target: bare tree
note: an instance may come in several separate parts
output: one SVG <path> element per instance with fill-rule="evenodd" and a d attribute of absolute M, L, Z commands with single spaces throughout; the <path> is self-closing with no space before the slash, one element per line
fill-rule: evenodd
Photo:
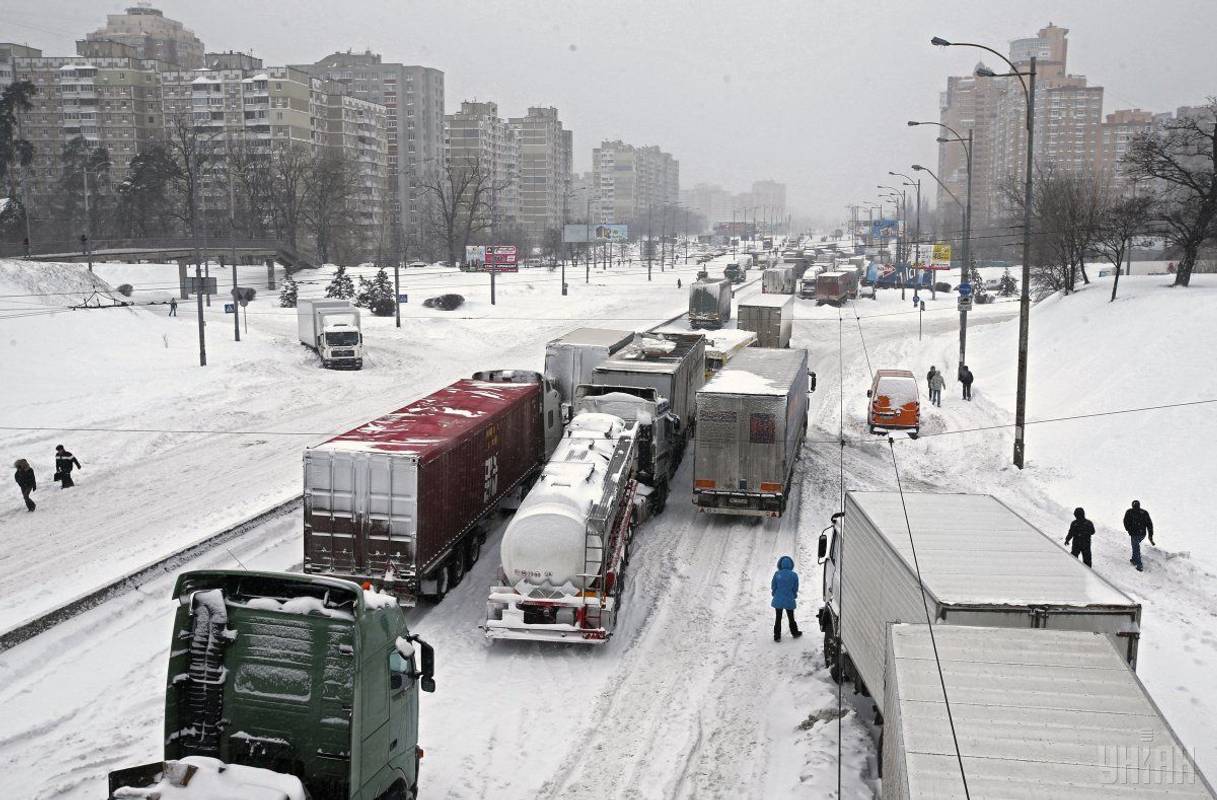
<path fill-rule="evenodd" d="M 327 152 L 316 161 L 305 177 L 304 188 L 303 214 L 314 240 L 318 259 L 324 263 L 345 249 L 354 237 L 357 224 L 358 176 L 349 159 L 337 152 Z M 361 254 L 369 248 L 366 242 L 356 248 Z"/>
<path fill-rule="evenodd" d="M 1217 230 L 1217 97 L 1210 97 L 1205 107 L 1198 112 L 1166 122 L 1162 130 L 1147 132 L 1133 141 L 1124 160 L 1131 176 L 1152 180 L 1158 197 L 1157 218 L 1170 242 L 1182 250 L 1182 256 L 1177 266 L 1174 286 L 1188 286 L 1201 247 Z"/>
<path fill-rule="evenodd" d="M 300 228 L 304 219 L 305 191 L 313 166 L 314 159 L 309 146 L 302 143 L 293 142 L 273 147 L 268 160 L 269 194 L 269 209 L 275 234 L 283 242 L 293 248 L 297 247 Z"/>
<path fill-rule="evenodd" d="M 1092 250 L 1099 224 L 1102 194 L 1099 183 L 1091 177 L 1060 173 L 1051 166 L 1036 174 L 1034 206 L 1032 216 L 1034 224 L 1032 281 L 1040 297 L 1059 290 L 1067 294 L 1074 291 L 1079 277 L 1086 283 L 1090 282 L 1085 269 L 1085 255 Z M 1001 187 L 1011 207 L 1021 210 L 1023 202 L 1022 187 L 1011 181 Z"/>
<path fill-rule="evenodd" d="M 203 177 L 214 157 L 212 142 L 198 131 L 190 114 L 178 114 L 171 119 L 167 130 L 166 151 L 173 165 L 169 177 L 176 202 L 173 207 L 173 215 L 178 218 L 192 237 L 197 236 L 198 230 L 200 197 L 203 190 Z"/>
<path fill-rule="evenodd" d="M 1101 210 L 1101 216 L 1093 242 L 1093 249 L 1108 260 L 1115 268 L 1111 297 L 1111 302 L 1116 299 L 1121 271 L 1126 258 L 1131 251 L 1133 238 L 1144 233 L 1153 205 L 1153 198 L 1146 196 L 1108 197 Z"/>
<path fill-rule="evenodd" d="M 423 193 L 431 198 L 433 207 L 429 224 L 435 236 L 444 244 L 450 264 L 457 265 L 463 260 L 464 249 L 473 234 L 490 229 L 493 225 L 493 198 L 509 186 L 509 182 L 496 182 L 490 169 L 479 160 L 460 159 L 445 164 L 434 177 L 422 183 Z"/>

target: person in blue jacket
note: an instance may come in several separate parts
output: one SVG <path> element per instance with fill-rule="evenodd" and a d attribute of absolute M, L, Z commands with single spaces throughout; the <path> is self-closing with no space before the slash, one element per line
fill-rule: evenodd
<path fill-rule="evenodd" d="M 798 574 L 794 570 L 794 563 L 792 557 L 783 555 L 777 562 L 777 569 L 771 580 L 772 606 L 776 612 L 773 633 L 775 642 L 781 642 L 781 625 L 784 610 L 791 636 L 797 639 L 802 635 L 794 619 L 794 611 L 796 607 L 799 582 Z"/>

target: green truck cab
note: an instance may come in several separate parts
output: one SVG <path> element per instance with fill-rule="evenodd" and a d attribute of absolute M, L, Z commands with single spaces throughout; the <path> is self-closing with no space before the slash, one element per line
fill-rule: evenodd
<path fill-rule="evenodd" d="M 363 590 L 356 583 L 327 577 L 241 571 L 197 571 L 180 574 L 173 594 L 177 602 L 166 687 L 164 761 L 113 772 L 109 777 L 111 798 L 138 797 L 133 787 L 151 787 L 182 770 L 170 762 L 188 765 L 215 759 L 223 765 L 242 765 L 298 778 L 310 800 L 407 800 L 416 797 L 421 750 L 418 746 L 419 691 L 435 691 L 433 648 L 408 631 L 404 611 L 391 596 Z"/>

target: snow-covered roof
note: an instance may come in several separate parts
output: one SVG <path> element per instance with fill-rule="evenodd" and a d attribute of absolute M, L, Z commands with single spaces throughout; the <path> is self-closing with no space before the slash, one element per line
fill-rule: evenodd
<path fill-rule="evenodd" d="M 1106 800 L 1167 796 L 1183 800 L 1215 797 L 1186 751 L 1140 682 L 1105 635 L 1087 631 L 999 628 L 935 625 L 935 639 L 971 796 L 1034 800 L 1063 797 L 1073 800 Z M 884 778 L 905 778 L 905 796 L 917 800 L 963 800 L 964 794 L 935 658 L 927 625 L 895 624 L 890 629 L 891 673 L 887 694 L 899 706 L 885 708 L 888 721 L 896 720 L 900 730 L 889 732 L 887 739 L 894 760 Z"/>
<path fill-rule="evenodd" d="M 854 491 L 847 495 L 910 569 L 914 569 L 904 508 L 906 506 L 924 584 L 931 595 L 944 605 L 980 603 L 987 605 L 1090 607 L 1135 607 L 1134 601 L 1066 552 L 1039 530 L 991 495 L 904 492 L 902 505 L 900 493 L 888 491 Z M 845 534 L 848 538 L 849 518 L 847 510 Z"/>
<path fill-rule="evenodd" d="M 205 76 L 201 76 L 195 79 L 190 83 L 195 84 L 217 84 L 223 82 L 218 79 Z"/>
<path fill-rule="evenodd" d="M 739 308 L 750 307 L 778 307 L 793 306 L 794 299 L 792 295 L 761 294 L 738 302 Z"/>
<path fill-rule="evenodd" d="M 804 371 L 806 360 L 806 351 L 801 349 L 777 349 L 749 348 L 740 352 L 721 370 L 712 377 L 698 392 L 698 396 L 714 394 L 740 394 L 774 396 L 786 396 Z"/>

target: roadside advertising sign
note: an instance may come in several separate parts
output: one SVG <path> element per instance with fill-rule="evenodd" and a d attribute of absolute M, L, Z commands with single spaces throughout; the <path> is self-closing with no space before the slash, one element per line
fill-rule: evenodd
<path fill-rule="evenodd" d="M 950 243 L 941 242 L 933 244 L 932 258 L 929 268 L 933 270 L 949 270 L 951 265 L 952 249 Z"/>
<path fill-rule="evenodd" d="M 628 226 L 624 224 L 617 224 L 603 223 L 599 224 L 577 223 L 573 223 L 564 225 L 563 234 L 563 242 L 570 244 L 620 242 L 628 240 Z"/>
<path fill-rule="evenodd" d="M 492 269 L 496 272 L 518 272 L 518 262 L 517 247 L 512 244 L 485 247 L 485 262 L 487 269 Z"/>

